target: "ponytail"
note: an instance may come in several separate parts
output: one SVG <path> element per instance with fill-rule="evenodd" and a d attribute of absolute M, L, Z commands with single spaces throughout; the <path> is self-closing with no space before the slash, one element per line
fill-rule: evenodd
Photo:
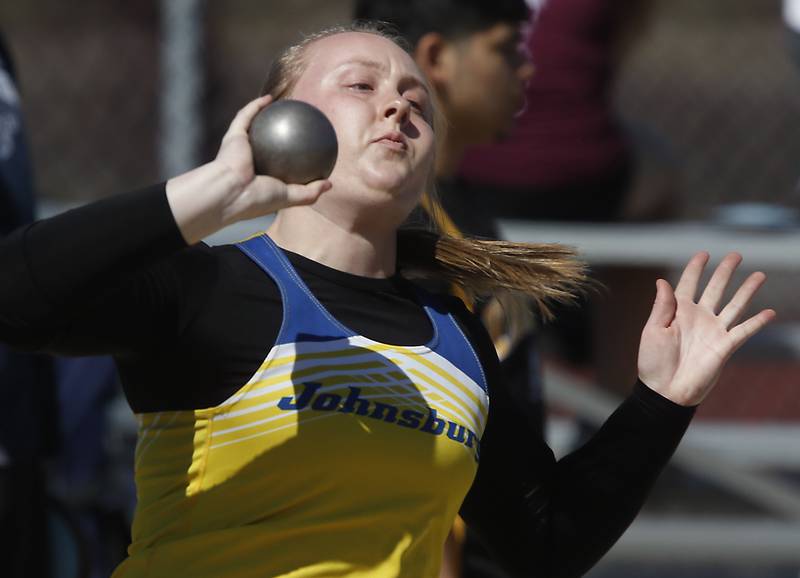
<path fill-rule="evenodd" d="M 456 285 L 472 298 L 494 295 L 507 292 L 520 293 L 530 298 L 544 318 L 550 318 L 552 314 L 547 302 L 572 302 L 579 296 L 586 281 L 585 265 L 576 259 L 574 250 L 558 244 L 530 244 L 468 238 L 460 239 L 420 229 L 401 229 L 398 234 L 398 268 L 406 277 L 437 278 Z"/>
<path fill-rule="evenodd" d="M 458 231 L 446 231 L 451 222 L 438 201 L 427 193 L 421 203 L 431 219 L 434 230 L 415 228 L 402 228 L 398 231 L 397 250 L 399 272 L 410 278 L 431 278 L 449 282 L 462 290 L 470 299 L 506 295 L 524 297 L 531 300 L 542 317 L 549 320 L 553 317 L 549 303 L 572 303 L 580 296 L 588 283 L 585 264 L 577 259 L 574 249 L 558 244 L 533 244 L 462 237 Z"/>

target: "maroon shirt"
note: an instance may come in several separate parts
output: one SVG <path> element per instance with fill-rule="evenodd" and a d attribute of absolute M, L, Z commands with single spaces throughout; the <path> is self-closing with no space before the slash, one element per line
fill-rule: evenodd
<path fill-rule="evenodd" d="M 462 165 L 462 174 L 468 182 L 516 188 L 555 188 L 590 182 L 618 171 L 628 163 L 628 148 L 614 116 L 611 104 L 615 45 L 623 3 L 613 0 L 548 0 L 537 14 L 534 28 L 528 42 L 537 71 L 526 92 L 527 108 L 517 120 L 509 138 L 501 143 L 472 148 L 467 154 Z"/>

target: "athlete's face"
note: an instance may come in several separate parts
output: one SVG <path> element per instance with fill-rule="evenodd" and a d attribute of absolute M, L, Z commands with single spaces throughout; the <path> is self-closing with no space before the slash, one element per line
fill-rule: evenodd
<path fill-rule="evenodd" d="M 326 37 L 309 46 L 305 59 L 308 64 L 292 91 L 291 98 L 306 101 L 316 106 L 326 114 L 335 128 L 339 145 L 338 159 L 330 178 L 334 187 L 317 202 L 321 207 L 339 211 L 372 206 L 392 207 L 407 214 L 416 203 L 433 168 L 434 152 L 434 138 L 432 126 L 432 104 L 426 82 L 411 57 L 391 41 L 373 34 L 352 32 Z"/>

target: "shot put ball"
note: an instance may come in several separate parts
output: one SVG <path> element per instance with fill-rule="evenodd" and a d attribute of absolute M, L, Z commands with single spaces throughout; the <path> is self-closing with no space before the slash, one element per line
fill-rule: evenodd
<path fill-rule="evenodd" d="M 255 173 L 261 175 L 268 175 L 279 179 L 287 183 L 304 184 L 315 180 L 327 178 L 332 171 L 336 162 L 338 149 L 336 134 L 332 125 L 325 115 L 317 108 L 307 103 L 295 100 L 280 100 L 262 109 L 255 117 L 248 132 L 253 154 Z"/>

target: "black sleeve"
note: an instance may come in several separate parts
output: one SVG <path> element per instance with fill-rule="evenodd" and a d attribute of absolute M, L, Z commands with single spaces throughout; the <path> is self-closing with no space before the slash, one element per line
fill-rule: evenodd
<path fill-rule="evenodd" d="M 481 444 L 480 462 L 475 481 L 462 506 L 461 514 L 471 529 L 479 535 L 501 565 L 514 575 L 556 578 L 581 576 L 597 562 L 619 538 L 638 513 L 656 479 L 676 448 L 695 411 L 673 403 L 639 382 L 632 393 L 588 442 L 578 450 L 558 461 L 537 430 L 500 382 L 490 382 L 490 413 Z M 477 322 L 461 321 L 467 326 L 484 364 L 496 368 L 486 372 L 490 376 L 499 376 L 499 365 L 488 337 Z"/>
<path fill-rule="evenodd" d="M 157 261 L 186 247 L 170 210 L 163 183 L 144 190 L 115 196 L 22 228 L 0 240 L 0 267 L 5 281 L 0 286 L 0 340 L 18 348 L 76 354 L 111 353 L 134 346 L 137 339 L 159 334 L 162 324 L 170 319 L 163 309 L 168 300 L 170 278 L 158 272 Z"/>

